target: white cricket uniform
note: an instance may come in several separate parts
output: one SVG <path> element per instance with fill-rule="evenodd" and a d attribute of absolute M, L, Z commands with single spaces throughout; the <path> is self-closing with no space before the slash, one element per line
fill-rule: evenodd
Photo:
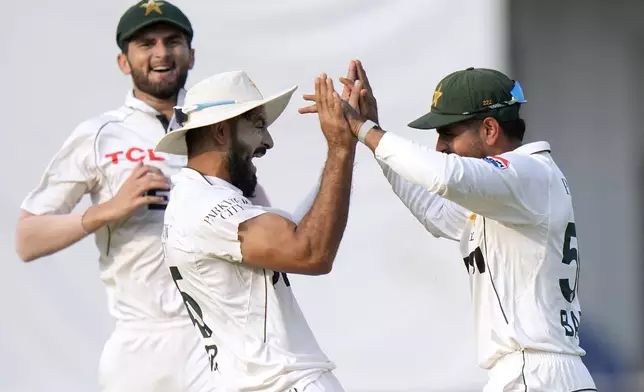
<path fill-rule="evenodd" d="M 99 379 L 102 392 L 214 391 L 212 376 L 208 369 L 208 360 L 202 343 L 194 335 L 194 329 L 180 295 L 163 260 L 161 239 L 165 204 L 140 207 L 132 216 L 104 226 L 95 233 L 95 241 L 100 253 L 99 263 L 100 277 L 106 287 L 109 312 L 117 320 L 116 327 L 104 347 L 99 366 Z M 103 203 L 113 198 L 139 160 L 158 168 L 167 176 L 174 174 L 186 163 L 185 157 L 153 153 L 156 142 L 167 130 L 160 113 L 142 101 L 135 98 L 131 91 L 126 98 L 125 105 L 81 123 L 68 138 L 49 164 L 39 184 L 22 203 L 22 209 L 37 215 L 70 213 L 85 194 L 89 194 L 93 204 Z M 182 90 L 181 101 L 186 94 Z"/>
<path fill-rule="evenodd" d="M 287 274 L 247 265 L 242 261 L 241 246 L 238 236 L 238 225 L 268 211 L 292 219 L 288 213 L 265 206 L 253 205 L 238 188 L 216 177 L 204 176 L 191 168 L 185 168 L 172 177 L 173 187 L 166 213 L 163 239 L 166 261 L 193 317 L 197 320 L 199 332 L 214 358 L 220 384 L 227 391 L 297 392 L 344 391 L 331 371 L 336 367 L 320 348 L 292 292 Z"/>
<path fill-rule="evenodd" d="M 550 145 L 546 142 L 530 143 L 498 156 L 479 159 L 441 153 L 387 132 L 380 142 L 375 154 L 395 192 L 427 230 L 435 236 L 459 241 L 464 263 L 470 279 L 479 366 L 489 370 L 490 380 L 484 392 L 509 391 L 595 391 L 595 385 L 581 358 L 585 353 L 578 343 L 581 314 L 578 296 L 579 261 L 573 209 L 568 182 L 550 155 Z"/>

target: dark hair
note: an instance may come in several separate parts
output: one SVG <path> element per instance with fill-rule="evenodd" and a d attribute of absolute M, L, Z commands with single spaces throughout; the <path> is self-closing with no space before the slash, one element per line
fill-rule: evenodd
<path fill-rule="evenodd" d="M 485 118 L 492 117 L 496 119 L 500 126 L 503 132 L 509 140 L 522 142 L 523 140 L 526 128 L 525 121 L 519 117 L 509 120 L 500 121 L 495 115 L 488 115 L 486 116 L 482 115 L 464 121 L 461 123 L 464 127 L 471 128 L 478 128 Z"/>
<path fill-rule="evenodd" d="M 187 154 L 188 158 L 193 157 L 205 151 L 211 147 L 213 143 L 212 136 L 212 124 L 207 126 L 201 127 L 188 130 L 185 135 L 185 139 L 187 150 Z"/>
<path fill-rule="evenodd" d="M 524 120 L 520 118 L 517 118 L 512 120 L 501 122 L 499 123 L 503 131 L 508 138 L 508 139 L 521 142 L 523 140 L 526 128 L 526 125 Z"/>

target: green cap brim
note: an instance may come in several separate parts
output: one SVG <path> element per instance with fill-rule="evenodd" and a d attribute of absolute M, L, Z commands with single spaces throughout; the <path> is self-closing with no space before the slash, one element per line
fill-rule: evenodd
<path fill-rule="evenodd" d="M 127 40 L 131 38 L 140 30 L 151 25 L 161 23 L 165 23 L 179 28 L 189 35 L 190 39 L 192 36 L 192 31 L 190 26 L 186 26 L 178 22 L 174 19 L 165 17 L 156 17 L 156 18 L 148 20 L 138 25 L 122 34 L 119 38 L 119 46 L 123 46 Z"/>
<path fill-rule="evenodd" d="M 428 130 L 437 128 L 449 125 L 455 123 L 470 119 L 476 116 L 475 114 L 461 115 L 441 114 L 433 112 L 429 112 L 408 124 L 409 127 L 417 129 Z"/>

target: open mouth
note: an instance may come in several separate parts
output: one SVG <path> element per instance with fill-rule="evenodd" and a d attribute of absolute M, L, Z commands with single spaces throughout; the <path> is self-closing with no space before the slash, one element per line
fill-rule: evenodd
<path fill-rule="evenodd" d="M 266 154 L 266 150 L 267 149 L 259 147 L 261 148 L 256 149 L 253 154 L 251 158 L 258 158 L 262 157 Z"/>
<path fill-rule="evenodd" d="M 174 65 L 169 66 L 167 65 L 163 65 L 161 66 L 157 66 L 152 68 L 151 71 L 155 73 L 162 74 L 166 74 L 174 70 L 175 69 Z"/>
<path fill-rule="evenodd" d="M 253 154 L 253 155 L 248 158 L 248 162 L 249 164 L 252 168 L 253 172 L 256 172 L 257 168 L 254 163 L 253 160 L 256 158 L 260 158 L 265 155 L 266 151 L 266 150 L 262 148 L 258 148 Z"/>

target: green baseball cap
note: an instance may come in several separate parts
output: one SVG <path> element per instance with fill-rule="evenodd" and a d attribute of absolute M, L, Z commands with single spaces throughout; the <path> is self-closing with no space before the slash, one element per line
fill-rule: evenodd
<path fill-rule="evenodd" d="M 193 30 L 190 21 L 180 9 L 167 1 L 144 0 L 139 2 L 128 9 L 123 15 L 119 21 L 117 29 L 116 38 L 117 45 L 123 50 L 127 41 L 139 30 L 150 25 L 163 22 L 177 27 L 186 33 L 190 42 L 193 36 Z"/>
<path fill-rule="evenodd" d="M 430 112 L 408 124 L 411 128 L 422 129 L 434 129 L 477 117 L 491 116 L 496 118 L 500 121 L 506 121 L 518 118 L 520 104 L 526 102 L 520 84 L 499 71 L 491 69 L 470 67 L 464 70 L 454 72 L 444 77 L 438 84 L 434 92 Z"/>

